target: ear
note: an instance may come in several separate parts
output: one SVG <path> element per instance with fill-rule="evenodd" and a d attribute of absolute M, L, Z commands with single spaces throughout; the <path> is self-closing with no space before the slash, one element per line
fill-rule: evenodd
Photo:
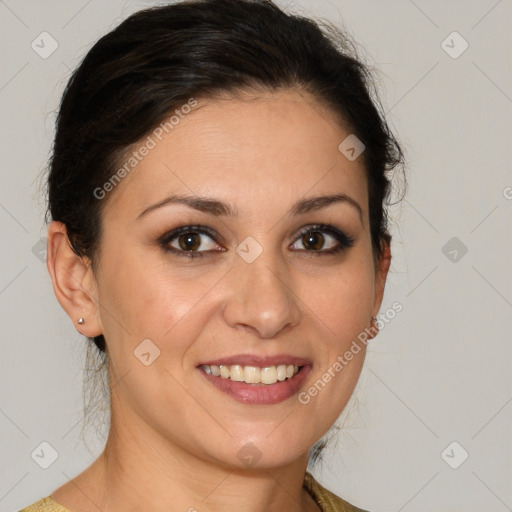
<path fill-rule="evenodd" d="M 103 331 L 99 314 L 95 277 L 92 270 L 89 259 L 77 255 L 72 248 L 67 233 L 66 227 L 62 222 L 52 221 L 48 227 L 47 265 L 52 281 L 54 292 L 60 304 L 71 319 L 76 329 L 85 336 L 92 337 L 100 335 Z M 78 318 L 83 318 L 86 322 L 82 325 L 78 324 Z"/>
<path fill-rule="evenodd" d="M 375 271 L 374 294 L 374 302 L 372 310 L 372 316 L 377 316 L 383 299 L 386 281 L 391 262 L 391 251 L 390 246 L 391 238 L 381 240 L 381 254 L 380 259 L 376 262 Z M 375 324 L 374 330 L 376 331 L 374 335 L 368 338 L 371 339 L 378 333 L 378 328 Z"/>

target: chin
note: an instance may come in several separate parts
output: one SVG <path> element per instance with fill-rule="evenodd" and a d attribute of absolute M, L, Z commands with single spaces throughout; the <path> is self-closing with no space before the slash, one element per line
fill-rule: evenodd
<path fill-rule="evenodd" d="M 216 444 L 216 449 L 212 450 L 205 447 L 205 451 L 210 453 L 212 458 L 219 464 L 235 469 L 243 470 L 248 469 L 261 470 L 275 469 L 287 466 L 302 457 L 306 460 L 310 450 L 315 441 L 292 437 L 289 435 L 291 427 L 283 428 L 283 433 L 271 433 L 274 427 L 266 427 L 257 434 L 226 439 L 224 444 Z"/>

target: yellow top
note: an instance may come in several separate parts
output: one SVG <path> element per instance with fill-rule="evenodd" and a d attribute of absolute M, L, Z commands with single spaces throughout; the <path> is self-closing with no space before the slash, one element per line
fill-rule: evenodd
<path fill-rule="evenodd" d="M 337 496 L 320 485 L 309 472 L 306 472 L 303 486 L 310 494 L 318 505 L 322 512 L 368 512 L 354 506 Z M 53 500 L 49 495 L 18 512 L 70 512 L 69 510 Z"/>

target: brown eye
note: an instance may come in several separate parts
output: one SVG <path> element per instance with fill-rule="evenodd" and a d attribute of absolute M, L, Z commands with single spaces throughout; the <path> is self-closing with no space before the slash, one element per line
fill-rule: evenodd
<path fill-rule="evenodd" d="M 322 249 L 325 241 L 324 237 L 321 233 L 317 231 L 313 231 L 306 234 L 302 236 L 302 240 L 303 246 L 307 249 L 314 250 L 318 250 Z"/>
<path fill-rule="evenodd" d="M 181 249 L 187 251 L 194 251 L 199 248 L 201 244 L 201 240 L 200 236 L 196 233 L 186 233 L 178 237 L 178 242 Z"/>
<path fill-rule="evenodd" d="M 334 254 L 340 252 L 353 246 L 355 239 L 347 235 L 342 231 L 330 225 L 318 224 L 309 227 L 297 235 L 297 240 L 289 247 L 293 250 L 303 252 L 308 252 L 315 255 L 321 255 Z"/>
<path fill-rule="evenodd" d="M 183 226 L 168 233 L 161 238 L 160 243 L 164 251 L 179 255 L 190 257 L 201 256 L 205 253 L 211 253 L 215 251 L 223 251 L 222 247 L 215 241 L 215 234 L 210 232 L 207 227 L 199 226 Z"/>

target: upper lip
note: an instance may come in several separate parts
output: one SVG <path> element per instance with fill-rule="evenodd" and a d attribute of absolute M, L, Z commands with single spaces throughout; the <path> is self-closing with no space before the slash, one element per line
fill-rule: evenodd
<path fill-rule="evenodd" d="M 204 365 L 213 366 L 211 365 L 218 366 L 224 365 L 228 366 L 235 365 L 260 367 L 262 368 L 272 366 L 277 366 L 282 364 L 289 365 L 295 365 L 300 366 L 311 365 L 311 361 L 304 358 L 285 354 L 270 356 L 264 356 L 249 354 L 239 354 L 241 355 L 236 355 L 224 357 L 218 359 L 201 362 L 198 366 Z"/>

